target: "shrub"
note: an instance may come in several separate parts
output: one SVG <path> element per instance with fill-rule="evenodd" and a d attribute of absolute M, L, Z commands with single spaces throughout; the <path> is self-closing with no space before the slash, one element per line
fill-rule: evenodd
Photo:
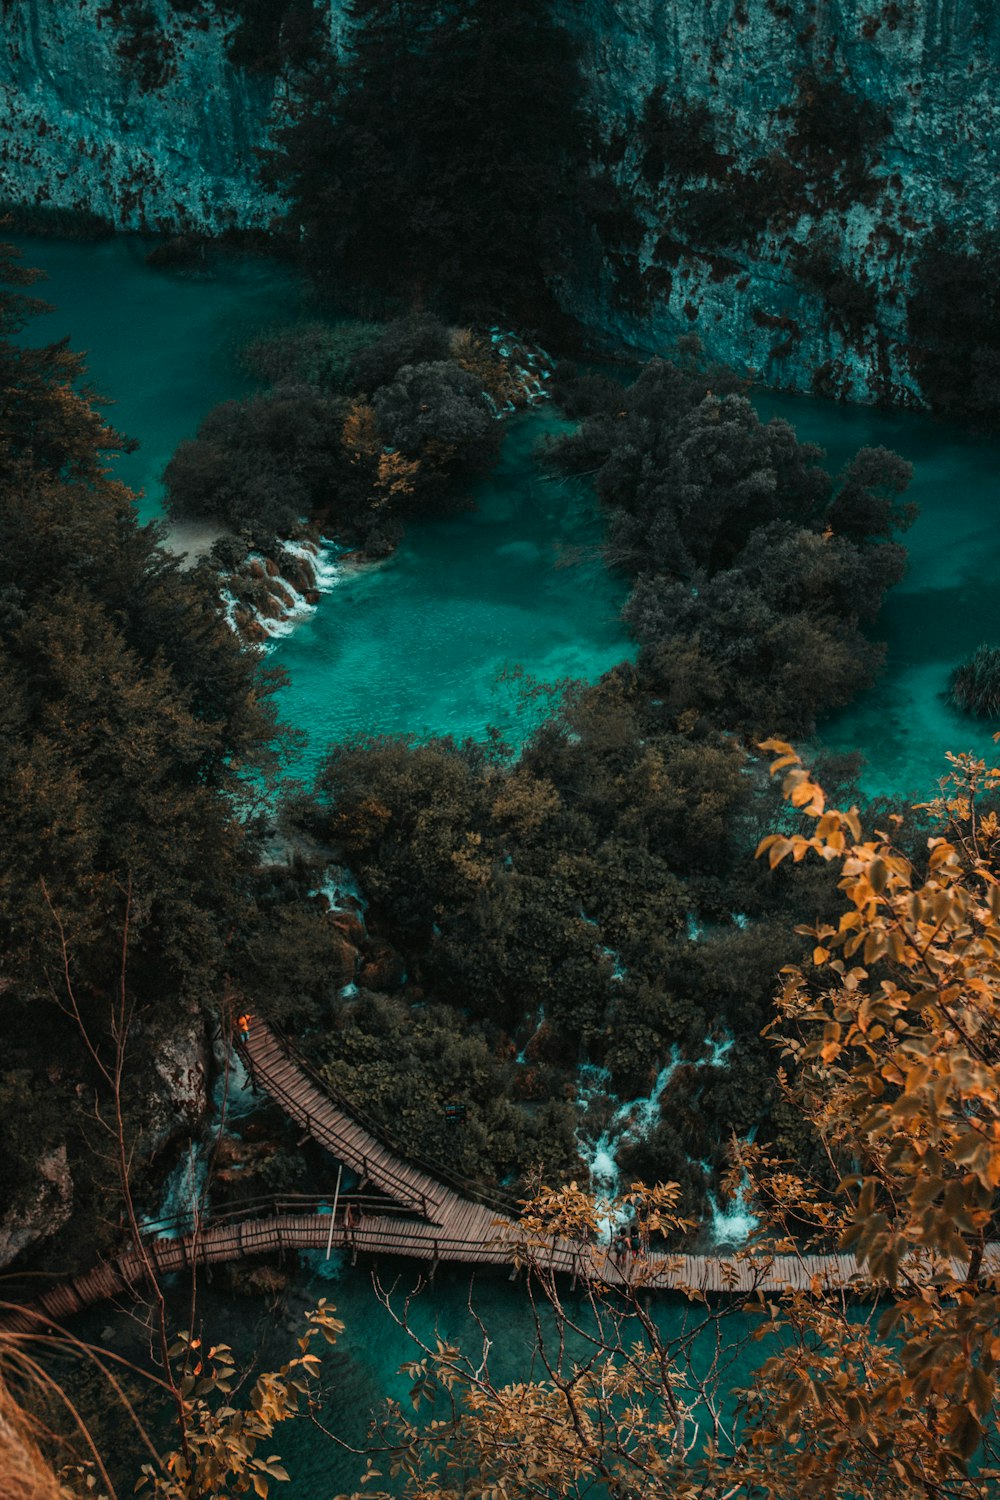
<path fill-rule="evenodd" d="M 409 453 L 417 453 L 430 441 L 459 446 L 481 444 L 493 431 L 493 420 L 478 383 L 473 376 L 448 360 L 402 366 L 392 383 L 376 391 L 373 400 L 380 430 L 390 444 Z"/>
<path fill-rule="evenodd" d="M 376 339 L 356 355 L 352 369 L 353 386 L 358 390 L 370 394 L 392 381 L 403 366 L 445 360 L 449 356 L 452 336 L 447 326 L 439 319 L 431 315 L 418 313 L 390 322 Z"/>
<path fill-rule="evenodd" d="M 305 386 L 285 386 L 243 402 L 229 401 L 213 409 L 199 426 L 196 439 L 182 443 L 164 471 L 168 508 L 174 516 L 214 516 L 236 530 L 247 527 L 254 535 L 287 533 L 336 489 L 338 475 L 347 479 L 349 466 L 341 445 L 342 409 L 339 403 Z"/>
<path fill-rule="evenodd" d="M 951 701 L 962 711 L 979 718 L 1000 719 L 1000 648 L 983 643 L 953 674 L 950 686 Z"/>
<path fill-rule="evenodd" d="M 241 364 L 255 377 L 269 384 L 307 384 L 331 393 L 345 393 L 353 390 L 356 383 L 356 365 L 360 356 L 379 340 L 384 325 L 354 320 L 331 324 L 315 321 L 279 328 L 263 333 L 246 345 L 240 356 Z"/>

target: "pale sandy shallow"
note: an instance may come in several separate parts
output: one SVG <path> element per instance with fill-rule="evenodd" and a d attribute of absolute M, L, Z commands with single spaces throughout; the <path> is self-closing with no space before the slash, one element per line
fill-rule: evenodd
<path fill-rule="evenodd" d="M 195 565 L 202 557 L 206 556 L 217 541 L 230 534 L 225 528 L 212 521 L 182 521 L 170 524 L 165 543 L 167 550 L 179 556 L 184 567 L 189 568 Z"/>

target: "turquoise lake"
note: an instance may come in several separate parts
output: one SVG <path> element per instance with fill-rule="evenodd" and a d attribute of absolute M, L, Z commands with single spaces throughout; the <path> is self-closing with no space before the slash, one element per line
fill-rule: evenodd
<path fill-rule="evenodd" d="M 291 770 L 305 775 L 330 739 L 355 732 L 481 734 L 489 723 L 517 738 L 519 726 L 511 690 L 497 681 L 501 669 L 517 664 L 543 682 L 569 676 L 593 679 L 632 649 L 618 618 L 625 585 L 600 563 L 601 519 L 585 483 L 561 484 L 546 478 L 530 454 L 538 439 L 563 424 L 550 409 L 541 408 L 511 421 L 500 468 L 477 487 L 469 514 L 411 526 L 404 544 L 386 564 L 345 575 L 310 618 L 274 648 L 272 658 L 291 674 L 281 699 L 284 717 L 310 733 L 309 750 Z M 878 626 L 889 645 L 886 673 L 874 690 L 821 728 L 824 746 L 864 753 L 866 791 L 928 795 L 950 749 L 993 753 L 991 733 L 952 712 L 943 698 L 951 669 L 984 640 L 1000 643 L 997 591 L 1000 574 L 1000 444 L 937 425 L 921 414 L 892 414 L 761 393 L 760 411 L 788 417 L 802 436 L 822 444 L 836 468 L 861 444 L 894 447 L 917 465 L 911 493 L 922 513 L 907 540 L 911 560 L 907 577 L 891 596 Z M 175 448 L 214 403 L 252 389 L 236 362 L 237 349 L 261 328 L 309 313 L 295 276 L 263 261 L 235 259 L 218 263 L 211 278 L 153 271 L 144 263 L 145 243 L 121 239 L 91 244 L 19 239 L 27 260 L 49 273 L 38 291 L 58 308 L 32 325 L 35 340 L 69 335 L 74 347 L 87 351 L 92 384 L 115 403 L 110 418 L 142 446 L 119 464 L 122 478 L 144 492 L 138 507 L 146 520 L 161 514 L 161 471 Z M 406 1384 L 393 1374 L 411 1349 L 376 1301 L 367 1274 L 344 1269 L 333 1283 L 302 1272 L 294 1286 L 297 1304 L 328 1294 L 349 1325 L 328 1363 L 334 1386 L 327 1421 L 354 1440 L 362 1437 L 368 1414 L 388 1388 L 402 1397 Z M 295 1478 L 281 1492 L 292 1500 L 326 1500 L 355 1479 L 360 1467 L 304 1426 L 279 1441 Z M 508 1374 L 530 1345 L 530 1317 L 523 1298 L 503 1280 L 486 1277 L 475 1296 L 493 1329 L 503 1335 Z M 417 1318 L 426 1332 L 437 1322 L 446 1333 L 468 1331 L 468 1278 L 450 1271 L 421 1302 Z M 214 1336 L 261 1343 L 251 1304 L 212 1291 L 205 1306 L 220 1323 Z M 289 1352 L 292 1334 L 284 1329 L 269 1335 L 268 1352 Z M 662 1317 L 675 1325 L 684 1315 L 679 1305 L 664 1303 Z M 405 1267 L 399 1273 L 408 1288 L 416 1273 Z"/>

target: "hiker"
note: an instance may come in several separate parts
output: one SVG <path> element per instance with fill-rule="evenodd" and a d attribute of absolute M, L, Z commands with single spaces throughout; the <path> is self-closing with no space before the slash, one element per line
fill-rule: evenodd
<path fill-rule="evenodd" d="M 250 1013 L 245 1013 L 239 1016 L 237 1024 L 240 1032 L 242 1041 L 246 1044 L 249 1040 L 249 1036 L 251 1021 L 251 1017 Z"/>
<path fill-rule="evenodd" d="M 641 1247 L 641 1238 L 638 1223 L 633 1223 L 629 1235 L 629 1248 L 633 1262 L 639 1255 Z"/>

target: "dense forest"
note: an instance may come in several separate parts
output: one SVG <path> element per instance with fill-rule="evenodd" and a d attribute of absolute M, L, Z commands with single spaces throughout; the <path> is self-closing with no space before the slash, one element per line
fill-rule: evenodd
<path fill-rule="evenodd" d="M 471 1475 L 469 1495 L 749 1496 L 977 1500 L 990 1494 L 997 1302 L 987 1259 L 996 1236 L 999 779 L 970 757 L 954 759 L 954 787 L 921 807 L 858 801 L 856 758 L 815 752 L 807 772 L 793 747 L 876 682 L 885 659 L 878 614 L 906 570 L 912 466 L 888 448 L 864 446 L 839 467 L 784 420 L 761 418 L 749 379 L 712 359 L 695 333 L 644 362 L 598 363 L 560 293 L 575 259 L 606 262 L 620 306 L 638 316 L 688 252 L 720 258 L 800 213 L 868 205 L 891 122 L 842 76 L 804 69 L 788 94 L 786 150 L 739 164 L 708 104 L 654 89 L 627 136 L 605 139 L 589 109 L 576 44 L 551 5 L 532 0 L 349 0 L 349 41 L 335 49 L 322 7 L 305 0 L 219 0 L 231 62 L 250 76 L 286 69 L 287 109 L 260 161 L 261 181 L 286 204 L 270 244 L 311 279 L 310 317 L 259 333 L 239 356 L 256 389 L 207 411 L 164 469 L 166 513 L 218 533 L 207 556 L 185 568 L 114 473 L 131 440 L 112 428 L 69 341 L 34 343 L 35 273 L 0 245 L 0 660 L 3 676 L 0 1028 L 0 1259 L 23 1301 L 39 1276 L 76 1275 L 126 1244 L 156 1212 L 180 1143 L 204 1128 L 214 1083 L 229 1083 L 234 1030 L 253 1016 L 293 1038 L 323 1083 L 433 1170 L 526 1205 L 519 1265 L 561 1342 L 579 1335 L 538 1252 L 554 1235 L 599 1244 L 610 1210 L 586 1192 L 587 1150 L 629 1099 L 650 1105 L 649 1130 L 615 1142 L 632 1249 L 703 1250 L 713 1204 L 751 1191 L 766 1253 L 854 1249 L 895 1303 L 879 1324 L 852 1317 L 818 1279 L 769 1309 L 766 1331 L 785 1340 L 741 1408 L 749 1437 L 697 1433 L 709 1387 L 677 1399 L 639 1281 L 594 1292 L 601 1332 L 585 1370 L 544 1363 L 512 1398 L 441 1341 L 414 1366 L 415 1402 L 445 1397 L 449 1420 L 428 1428 L 386 1405 L 378 1434 L 401 1495 L 451 1497 L 438 1460 Z M 311 785 L 286 778 L 301 727 L 280 723 L 264 628 L 293 590 L 315 602 L 311 554 L 331 536 L 359 569 L 388 558 L 422 518 L 459 525 L 473 486 L 497 466 L 512 416 L 544 396 L 568 422 L 535 456 L 546 473 L 591 482 L 603 523 L 602 563 L 627 582 L 623 617 L 637 649 L 597 682 L 542 683 L 510 670 L 521 711 L 516 739 L 360 735 L 327 745 Z M 173 1500 L 266 1490 L 272 1429 L 308 1404 L 312 1338 L 342 1331 L 321 1305 L 291 1362 L 233 1396 L 228 1345 L 202 1349 L 195 1322 L 175 1340 L 156 1278 L 150 1345 L 159 1399 L 177 1410 L 180 1450 L 146 1468 L 148 1492 Z M 990 425 L 1000 402 L 995 235 L 961 236 L 930 226 L 903 302 L 921 393 L 933 412 Z M 249 1140 L 213 1143 L 213 1208 L 331 1184 L 330 1162 L 276 1111 L 262 1109 Z M 872 328 L 876 289 L 819 238 L 798 248 L 795 274 L 846 338 Z M 95 1492 L 98 1458 L 49 1486 L 49 1408 L 34 1432 L 6 1391 L 7 1330 L 0 1319 L 0 1452 L 11 1434 L 27 1477 L 15 1500 Z M 160 88 L 173 62 L 155 9 L 114 0 L 105 13 L 140 92 Z M 1000 650 L 985 643 L 951 678 L 951 702 L 991 723 L 1000 709 Z M 190 242 L 155 249 L 160 269 L 191 255 Z M 169 0 L 174 11 L 203 18 L 208 0 Z M 638 1327 L 650 1350 L 629 1354 L 623 1329 Z M 16 1364 L 11 1387 L 19 1401 L 33 1371 Z M 652 213 L 668 216 L 647 254 Z"/>
<path fill-rule="evenodd" d="M 272 386 L 213 412 L 167 466 L 168 501 L 178 515 L 209 513 L 232 529 L 204 564 L 182 573 L 106 471 L 105 453 L 123 442 L 95 416 L 77 355 L 13 342 L 32 306 L 9 256 L 5 308 L 12 465 L 7 493 L 8 843 L 6 1093 L 22 1124 L 4 1163 L 9 1201 L 29 1204 L 47 1172 L 58 1234 L 32 1254 L 87 1258 L 115 1236 L 112 1166 L 100 1152 L 101 1105 L 88 1121 L 85 1103 L 115 1048 L 130 1046 L 123 1109 L 136 1115 L 136 1183 L 200 1107 L 208 1067 L 203 1033 L 234 996 L 303 1036 L 332 1082 L 431 1160 L 448 1160 L 485 1184 L 524 1184 L 538 1168 L 578 1172 L 579 1066 L 607 1069 L 608 1098 L 644 1095 L 673 1055 L 683 1056 L 659 1125 L 622 1166 L 684 1183 L 686 1207 L 702 1213 L 734 1131 L 791 1144 L 763 1042 L 775 971 L 801 948 L 791 928 L 826 909 L 835 892 L 821 874 L 789 884 L 749 858 L 776 812 L 766 777 L 753 767 L 755 738 L 804 730 L 872 679 L 880 653 L 861 630 L 902 568 L 907 466 L 884 450 L 864 450 L 834 479 L 785 422 L 761 423 L 734 375 L 705 364 L 695 346 L 646 366 L 629 386 L 562 365 L 551 390 L 580 426 L 542 456 L 558 470 L 591 472 L 608 516 L 608 559 L 635 579 L 626 613 L 643 651 L 596 686 L 569 685 L 556 697 L 522 680 L 524 709 L 538 724 L 517 755 L 502 743 L 358 741 L 332 747 L 313 791 L 275 800 L 268 786 L 286 737 L 268 706 L 276 676 L 223 623 L 217 569 L 305 523 L 335 529 L 374 556 L 397 541 L 406 516 L 459 505 L 469 478 L 496 461 L 514 378 L 489 341 L 424 314 L 381 324 L 311 325 L 257 340 L 245 356 Z M 332 913 L 315 893 L 331 860 L 352 869 L 368 903 L 367 925 Z M 262 866 L 262 837 L 275 818 L 301 852 L 288 867 Z M 54 1012 L 45 1057 L 34 1048 L 36 1007 Z M 183 1066 L 193 1075 L 185 1104 L 172 1100 L 169 1080 Z M 737 1039 L 726 1068 L 707 1065 L 713 1047 Z M 303 1166 L 286 1160 L 286 1186 L 301 1186 Z"/>

